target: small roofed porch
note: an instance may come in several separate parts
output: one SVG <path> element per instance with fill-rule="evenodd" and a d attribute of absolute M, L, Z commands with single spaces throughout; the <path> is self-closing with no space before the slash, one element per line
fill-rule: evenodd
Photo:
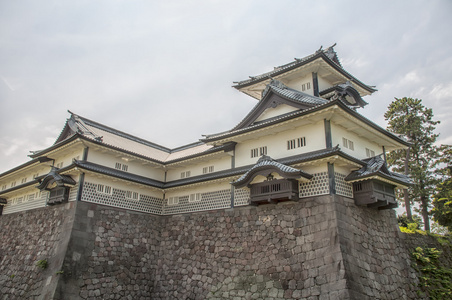
<path fill-rule="evenodd" d="M 299 199 L 299 180 L 310 180 L 313 176 L 302 171 L 277 162 L 268 156 L 262 156 L 254 166 L 249 169 L 246 173 L 234 182 L 230 183 L 237 188 L 249 187 L 250 191 L 250 204 L 255 205 L 281 202 L 290 200 L 295 201 Z M 259 182 L 258 176 L 266 178 L 263 181 Z"/>
<path fill-rule="evenodd" d="M 365 164 L 361 169 L 351 172 L 345 179 L 345 181 L 352 183 L 355 204 L 359 206 L 365 206 L 380 210 L 395 208 L 398 206 L 395 191 L 396 188 L 406 188 L 412 184 L 411 179 L 407 176 L 390 172 L 385 161 L 381 156 L 376 156 L 371 158 L 364 160 Z"/>

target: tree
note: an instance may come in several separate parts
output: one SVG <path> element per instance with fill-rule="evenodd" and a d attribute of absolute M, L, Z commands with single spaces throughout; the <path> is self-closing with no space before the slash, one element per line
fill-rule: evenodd
<path fill-rule="evenodd" d="M 452 145 L 442 145 L 440 149 L 442 153 L 441 158 L 439 161 L 443 167 L 437 170 L 442 179 L 437 185 L 436 192 L 433 198 L 433 207 L 432 211 L 433 219 L 439 224 L 448 228 L 449 232 L 452 232 Z"/>
<path fill-rule="evenodd" d="M 424 229 L 430 232 L 429 214 L 429 210 L 431 206 L 431 197 L 437 182 L 434 171 L 438 161 L 439 154 L 438 147 L 434 145 L 438 135 L 433 133 L 439 121 L 434 121 L 432 109 L 427 108 L 422 105 L 422 100 L 409 98 L 404 97 L 400 99 L 396 98 L 388 107 L 388 109 L 384 116 L 388 123 L 387 129 L 395 134 L 402 135 L 411 143 L 410 149 L 404 149 L 391 152 L 388 156 L 388 161 L 394 171 L 399 172 L 405 172 L 410 176 L 414 183 L 406 192 L 404 197 L 404 201 L 407 211 L 407 216 L 412 220 L 411 205 L 413 201 L 419 204 L 420 212 L 424 222 Z"/>

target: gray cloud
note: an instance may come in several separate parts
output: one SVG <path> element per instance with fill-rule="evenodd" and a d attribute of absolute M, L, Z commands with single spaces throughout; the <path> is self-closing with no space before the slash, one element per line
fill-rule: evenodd
<path fill-rule="evenodd" d="M 376 2 L 351 1 L 297 1 L 94 1 L 1 1 L 0 6 L 0 146 L 0 173 L 28 160 L 28 151 L 49 147 L 61 131 L 69 110 L 107 125 L 169 147 L 180 146 L 197 140 L 204 134 L 227 130 L 237 124 L 255 104 L 255 100 L 239 93 L 231 87 L 233 81 L 240 80 L 312 53 L 322 45 L 326 47 L 337 42 L 336 50 L 345 68 L 365 83 L 377 86 L 379 91 L 366 99 L 370 104 L 361 113 L 384 127 L 383 113 L 394 97 L 410 96 L 423 99 L 425 105 L 433 108 L 436 118 L 443 122 L 438 127 L 441 142 L 452 143 L 452 125 L 450 120 L 452 81 L 451 35 L 452 22 L 448 16 L 452 10 L 451 1 L 410 1 Z"/>

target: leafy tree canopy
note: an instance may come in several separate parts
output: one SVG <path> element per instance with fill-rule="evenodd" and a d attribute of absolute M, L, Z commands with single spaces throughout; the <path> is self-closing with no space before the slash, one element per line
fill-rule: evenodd
<path fill-rule="evenodd" d="M 399 99 L 397 98 L 390 104 L 387 111 L 384 116 L 388 123 L 387 129 L 391 132 L 405 137 L 411 144 L 410 150 L 404 149 L 391 152 L 388 156 L 388 162 L 394 171 L 404 174 L 407 167 L 408 173 L 415 184 L 408 189 L 408 194 L 405 200 L 405 205 L 407 208 L 407 214 L 411 217 L 411 205 L 413 201 L 419 204 L 421 214 L 424 221 L 424 229 L 430 231 L 429 218 L 429 210 L 431 206 L 431 198 L 437 182 L 434 171 L 435 167 L 438 163 L 439 153 L 438 147 L 434 145 L 439 134 L 434 133 L 435 127 L 440 121 L 433 121 L 433 114 L 432 109 L 427 108 L 422 104 L 422 100 L 404 97 Z"/>

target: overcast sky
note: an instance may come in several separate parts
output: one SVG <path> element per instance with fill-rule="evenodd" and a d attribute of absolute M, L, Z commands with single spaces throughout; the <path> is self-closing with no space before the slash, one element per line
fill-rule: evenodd
<path fill-rule="evenodd" d="M 270 70 L 274 67 L 311 54 L 321 46 L 325 48 L 333 44 L 344 68 L 364 83 L 377 86 L 378 92 L 364 98 L 370 104 L 360 112 L 381 126 L 386 127 L 383 115 L 393 98 L 406 96 L 423 99 L 424 106 L 432 108 L 436 119 L 442 122 L 437 128 L 440 143 L 452 144 L 452 1 L 284 1 L 130 1 L 112 1 L 18 1 L 0 0 L 0 173 L 26 162 L 30 151 L 43 149 L 53 144 L 69 116 L 67 110 L 106 125 L 171 148 L 197 141 L 204 135 L 228 130 L 237 124 L 257 102 L 231 87 L 232 83 Z"/>

